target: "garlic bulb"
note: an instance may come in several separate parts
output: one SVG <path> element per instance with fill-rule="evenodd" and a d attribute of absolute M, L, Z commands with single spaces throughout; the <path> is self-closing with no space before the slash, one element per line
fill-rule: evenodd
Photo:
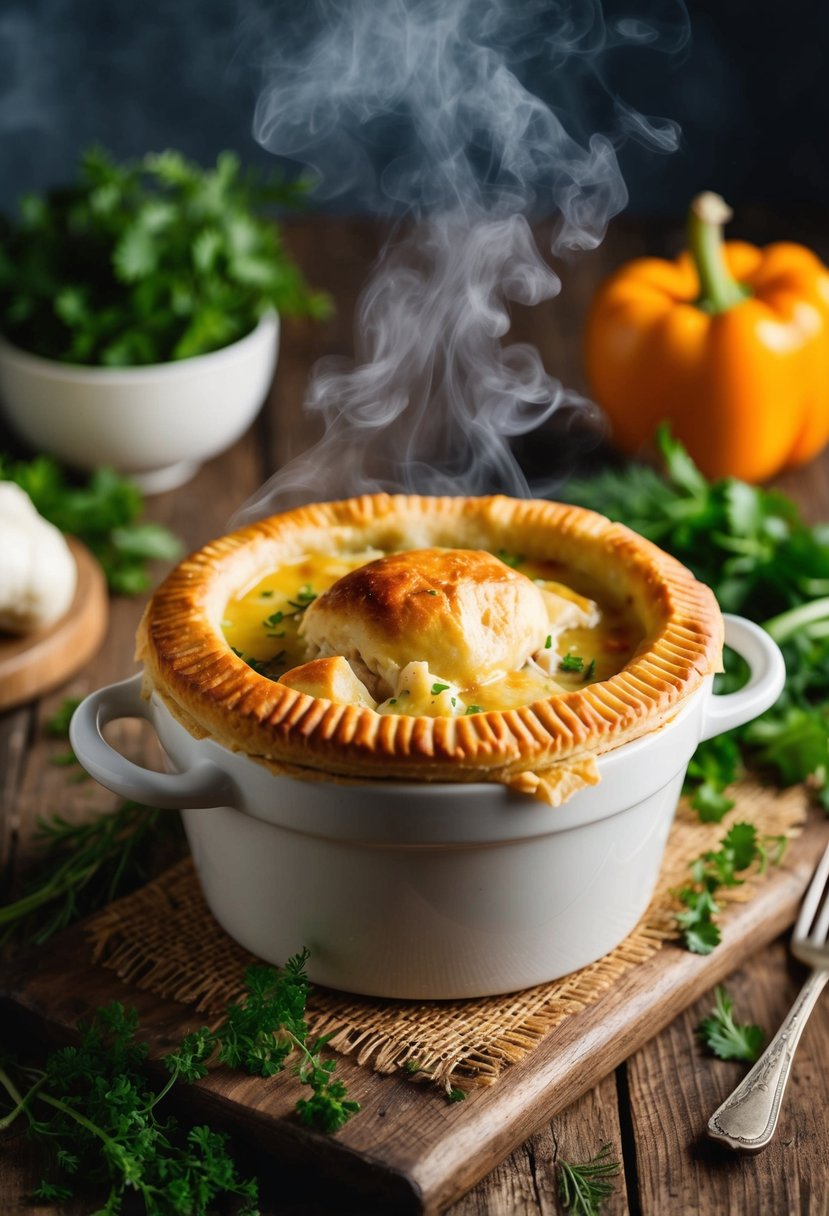
<path fill-rule="evenodd" d="M 50 625 L 66 612 L 73 599 L 77 577 L 75 561 L 61 532 L 38 514 L 27 494 L 13 482 L 0 482 L 0 631 L 24 634 Z"/>

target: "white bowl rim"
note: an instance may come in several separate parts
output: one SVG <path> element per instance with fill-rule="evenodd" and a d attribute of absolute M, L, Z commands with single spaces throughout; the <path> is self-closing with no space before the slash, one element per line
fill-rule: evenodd
<path fill-rule="evenodd" d="M 261 316 L 255 327 L 237 340 L 216 350 L 182 359 L 152 364 L 138 364 L 121 367 L 68 363 L 35 354 L 17 346 L 0 333 L 0 357 L 52 379 L 81 383 L 91 380 L 99 384 L 116 383 L 137 379 L 151 380 L 203 370 L 208 366 L 214 367 L 224 359 L 232 360 L 279 330 L 279 315 L 275 309 L 268 309 Z"/>

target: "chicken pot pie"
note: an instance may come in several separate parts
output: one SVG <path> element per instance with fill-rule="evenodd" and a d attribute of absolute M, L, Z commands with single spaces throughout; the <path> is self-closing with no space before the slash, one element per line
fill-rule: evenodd
<path fill-rule="evenodd" d="M 675 560 L 633 532 L 590 511 L 541 500 L 377 495 L 302 507 L 257 523 L 210 543 L 180 564 L 152 597 L 138 631 L 137 657 L 144 663 L 146 693 L 155 692 L 194 736 L 209 736 L 278 772 L 311 778 L 496 781 L 557 806 L 579 788 L 598 781 L 597 756 L 668 721 L 721 663 L 722 621 L 713 594 Z"/>

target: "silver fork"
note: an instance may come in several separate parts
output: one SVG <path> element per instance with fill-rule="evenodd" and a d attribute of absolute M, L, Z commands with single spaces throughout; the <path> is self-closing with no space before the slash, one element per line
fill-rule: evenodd
<path fill-rule="evenodd" d="M 811 966 L 812 970 L 789 1013 L 763 1054 L 730 1096 L 712 1115 L 708 1124 L 708 1135 L 736 1150 L 756 1152 L 766 1147 L 774 1135 L 796 1048 L 808 1018 L 829 977 L 829 900 L 826 896 L 829 883 L 829 846 L 827 846 L 806 893 L 791 941 L 792 954 Z"/>

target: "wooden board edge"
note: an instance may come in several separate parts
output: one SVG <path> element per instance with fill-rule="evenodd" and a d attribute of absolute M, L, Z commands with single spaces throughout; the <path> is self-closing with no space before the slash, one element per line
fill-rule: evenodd
<path fill-rule="evenodd" d="M 597 1001 L 554 1030 L 531 1054 L 507 1070 L 495 1088 L 470 1096 L 467 1120 L 462 1103 L 454 1135 L 422 1157 L 409 1172 L 424 1196 L 426 1216 L 439 1212 L 466 1192 L 536 1130 L 574 1102 L 669 1025 L 675 1017 L 740 966 L 750 954 L 767 946 L 792 925 L 820 854 L 829 842 L 829 822 L 821 812 L 810 815 L 810 827 L 790 843 L 784 867 L 774 875 L 775 885 L 763 884 L 748 903 L 732 905 L 724 924 L 721 944 L 709 955 L 700 957 L 670 942 L 649 959 L 627 973 Z M 482 1138 L 483 1108 L 496 1104 L 501 1113 L 495 1132 L 487 1141 Z M 487 1171 L 473 1170 L 471 1148 L 486 1149 Z M 624 1007 L 629 1020 L 622 1024 L 613 1017 Z M 758 899 L 767 911 L 758 927 Z M 562 1077 L 563 1059 L 567 1058 L 569 1075 Z M 666 952 L 670 952 L 670 967 L 665 967 Z M 472 1118 L 475 1105 L 482 1107 Z"/>
<path fill-rule="evenodd" d="M 669 943 L 611 987 L 598 1001 L 568 1019 L 521 1061 L 507 1069 L 495 1087 L 473 1091 L 465 1102 L 448 1107 L 434 1090 L 420 1090 L 406 1079 L 364 1071 L 371 1092 L 422 1104 L 424 1123 L 414 1156 L 410 1137 L 396 1142 L 392 1120 L 387 1121 L 370 1153 L 350 1123 L 334 1138 L 324 1138 L 337 1181 L 375 1198 L 386 1187 L 401 1211 L 438 1213 L 467 1191 L 537 1129 L 585 1093 L 667 1025 L 681 1011 L 737 967 L 755 949 L 763 948 L 791 924 L 819 853 L 829 839 L 829 821 L 814 814 L 810 828 L 791 843 L 784 866 L 757 890 L 750 902 L 732 905 L 723 927 L 723 942 L 710 956 L 693 955 Z M 320 1171 L 320 1136 L 287 1121 L 285 1102 L 274 1103 L 275 1109 L 251 1108 L 236 1101 L 226 1078 L 213 1074 L 193 1089 L 220 1119 L 253 1134 L 272 1151 L 282 1142 L 312 1157 Z M 38 973 L 48 973 L 48 948 L 22 964 L 19 976 L 6 986 L 6 997 L 31 1017 L 49 1023 L 38 1003 Z M 64 959 L 86 947 L 81 927 L 73 928 L 56 941 Z M 185 1018 L 198 1021 L 187 1006 L 163 1002 L 174 1031 Z M 123 1000 L 146 1008 L 156 997 L 123 984 Z M 352 1059 L 339 1057 L 345 1074 L 360 1068 Z M 113 974 L 93 969 L 100 982 L 113 980 Z M 53 1040 L 67 1030 L 51 1022 Z"/>

